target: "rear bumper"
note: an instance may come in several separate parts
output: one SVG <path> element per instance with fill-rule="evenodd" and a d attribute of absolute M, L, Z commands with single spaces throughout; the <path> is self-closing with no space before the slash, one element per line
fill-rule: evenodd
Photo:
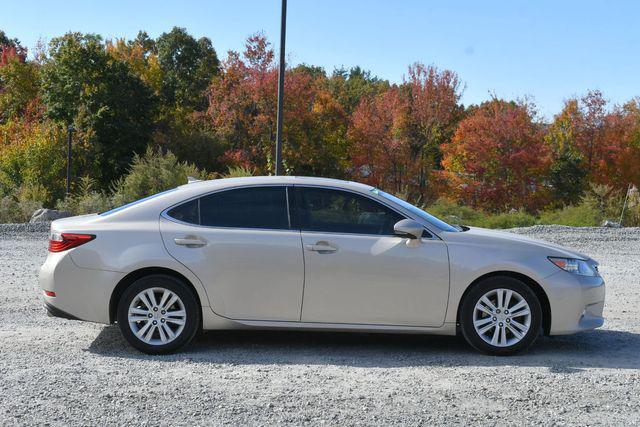
<path fill-rule="evenodd" d="M 124 273 L 109 271 L 88 269 L 79 267 L 75 264 L 69 255 L 70 251 L 59 253 L 50 253 L 45 262 L 40 269 L 39 276 L 39 284 L 42 290 L 54 292 L 55 296 L 42 295 L 47 312 L 56 317 L 88 321 L 106 324 L 110 323 L 109 304 L 112 293 L 119 281 L 124 277 Z"/>
<path fill-rule="evenodd" d="M 595 277 L 581 276 L 562 271 L 549 276 L 546 280 L 546 288 L 551 310 L 551 322 L 550 335 L 559 335 L 568 334 L 595 329 L 604 325 L 603 313 L 605 298 L 605 283 L 602 277 Z"/>
<path fill-rule="evenodd" d="M 72 320 L 81 320 L 76 317 L 57 308 L 51 304 L 45 301 L 44 304 L 46 311 L 47 309 L 47 314 L 51 317 L 55 317 L 67 319 Z"/>

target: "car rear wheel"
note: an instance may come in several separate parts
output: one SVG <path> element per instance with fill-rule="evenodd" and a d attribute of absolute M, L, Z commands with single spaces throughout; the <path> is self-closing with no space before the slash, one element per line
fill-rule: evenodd
<path fill-rule="evenodd" d="M 498 355 L 509 355 L 526 349 L 533 344 L 540 332 L 542 321 L 542 312 L 540 303 L 536 295 L 527 284 L 515 278 L 506 276 L 495 276 L 482 281 L 472 288 L 463 301 L 461 316 L 461 326 L 463 335 L 469 344 L 480 351 Z"/>
<path fill-rule="evenodd" d="M 123 335 L 132 346 L 141 351 L 150 354 L 165 354 L 175 351 L 191 342 L 199 329 L 200 321 L 200 310 L 195 296 L 191 290 L 180 280 L 171 276 L 163 275 L 149 275 L 141 278 L 132 283 L 124 292 L 119 301 L 117 311 L 117 318 L 120 329 Z"/>

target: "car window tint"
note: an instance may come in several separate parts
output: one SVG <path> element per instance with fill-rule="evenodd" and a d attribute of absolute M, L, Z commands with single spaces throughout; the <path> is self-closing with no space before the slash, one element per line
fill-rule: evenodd
<path fill-rule="evenodd" d="M 205 196 L 200 199 L 200 213 L 201 225 L 212 226 L 246 228 L 289 229 L 289 223 L 287 209 L 286 188 L 282 186 L 278 187 L 251 187 L 225 191 Z"/>
<path fill-rule="evenodd" d="M 169 210 L 167 213 L 170 217 L 180 221 L 192 224 L 199 224 L 198 200 L 196 199 L 182 204 Z"/>
<path fill-rule="evenodd" d="M 298 188 L 298 219 L 303 230 L 312 231 L 364 234 L 387 235 L 393 235 L 393 227 L 395 223 L 401 220 L 403 216 L 373 200 L 353 193 L 338 190 L 315 188 Z"/>

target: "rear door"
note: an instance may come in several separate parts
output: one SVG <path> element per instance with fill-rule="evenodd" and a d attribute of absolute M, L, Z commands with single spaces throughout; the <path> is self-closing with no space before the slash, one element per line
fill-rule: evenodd
<path fill-rule="evenodd" d="M 161 233 L 166 247 L 170 254 L 194 272 L 205 286 L 212 308 L 216 313 L 232 319 L 299 321 L 301 308 L 304 276 L 304 265 L 299 231 L 291 229 L 286 186 L 253 186 L 226 190 L 209 194 L 167 210 L 161 217 Z"/>
<path fill-rule="evenodd" d="M 407 245 L 408 239 L 393 235 L 393 225 L 405 216 L 367 196 L 339 189 L 295 186 L 296 219 L 301 228 L 305 259 L 305 282 L 302 322 L 421 326 L 440 326 L 444 323 L 449 287 L 449 266 L 446 244 L 434 236 L 428 235 L 417 244 Z"/>

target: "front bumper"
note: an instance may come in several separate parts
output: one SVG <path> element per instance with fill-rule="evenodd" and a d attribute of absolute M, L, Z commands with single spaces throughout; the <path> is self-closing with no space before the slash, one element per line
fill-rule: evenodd
<path fill-rule="evenodd" d="M 551 310 L 551 324 L 549 334 L 554 335 L 570 334 L 594 329 L 603 326 L 604 322 L 603 312 L 605 297 L 605 280 L 600 276 L 593 277 L 577 275 L 563 271 L 559 271 L 545 279 L 545 289 L 547 293 Z"/>
<path fill-rule="evenodd" d="M 39 276 L 39 284 L 42 290 L 55 292 L 55 296 L 42 295 L 43 301 L 48 312 L 53 316 L 109 324 L 110 320 L 109 305 L 112 293 L 119 281 L 124 277 L 124 273 L 109 271 L 89 269 L 78 267 L 69 256 L 70 251 L 58 253 L 50 253 L 40 269 Z"/>

